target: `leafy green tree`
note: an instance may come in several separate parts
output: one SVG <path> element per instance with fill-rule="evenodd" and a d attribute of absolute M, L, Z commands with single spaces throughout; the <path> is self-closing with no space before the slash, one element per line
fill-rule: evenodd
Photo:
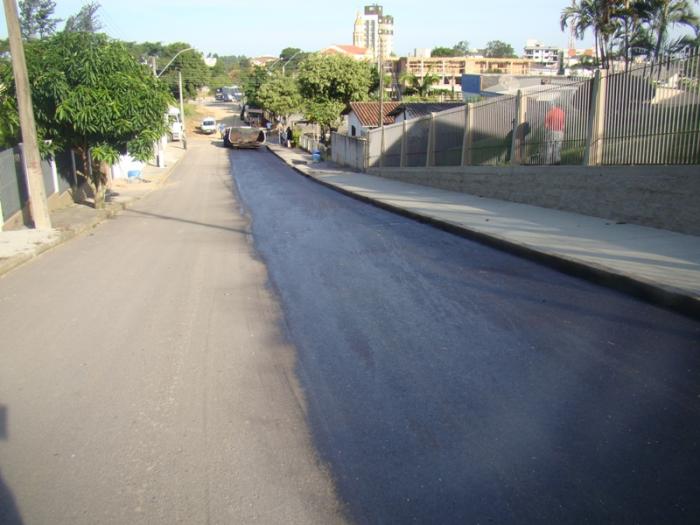
<path fill-rule="evenodd" d="M 120 153 L 127 151 L 137 159 L 145 161 L 153 156 L 153 145 L 166 131 L 164 116 L 172 99 L 164 85 L 147 68 L 136 61 L 121 43 L 111 40 L 105 35 L 86 32 L 63 32 L 47 39 L 30 42 L 26 48 L 27 65 L 32 92 L 37 129 L 41 142 L 50 139 L 55 149 L 75 149 L 82 157 L 86 172 L 82 174 L 95 193 L 95 207 L 103 207 L 106 173 L 99 167 L 115 163 Z M 16 106 L 11 68 L 3 67 L 0 71 L 0 83 L 8 87 L 7 93 L 0 97 L 0 104 L 16 113 Z"/>
<path fill-rule="evenodd" d="M 307 101 L 305 107 L 305 116 L 308 121 L 316 123 L 321 127 L 321 137 L 324 138 L 329 130 L 338 123 L 340 115 L 346 106 L 342 101 L 322 98 L 315 98 Z"/>
<path fill-rule="evenodd" d="M 243 90 L 246 98 L 246 102 L 251 105 L 257 107 L 261 104 L 258 94 L 262 86 L 269 80 L 270 76 L 269 72 L 265 68 L 258 66 L 254 66 L 251 71 L 250 71 L 243 76 Z"/>
<path fill-rule="evenodd" d="M 453 47 L 453 50 L 457 52 L 460 56 L 465 56 L 469 54 L 469 42 L 465 40 L 463 40 L 459 42 Z"/>
<path fill-rule="evenodd" d="M 286 73 L 296 72 L 300 63 L 304 61 L 309 54 L 303 51 L 300 48 L 288 47 L 281 51 L 280 55 L 280 60 L 281 66 Z"/>
<path fill-rule="evenodd" d="M 454 48 L 444 47 L 434 47 L 431 52 L 431 57 L 451 57 L 460 56 L 463 54 Z"/>
<path fill-rule="evenodd" d="M 488 58 L 515 58 L 516 55 L 512 46 L 506 43 L 499 40 L 488 41 L 484 54 L 484 56 Z"/>
<path fill-rule="evenodd" d="M 19 12 L 21 32 L 24 39 L 43 38 L 49 36 L 55 33 L 56 27 L 61 20 L 53 17 L 55 9 L 55 2 L 52 0 L 19 0 Z"/>
<path fill-rule="evenodd" d="M 169 87 L 174 97 L 179 96 L 178 72 L 182 74 L 183 97 L 191 99 L 196 97 L 199 89 L 209 84 L 210 78 L 210 70 L 199 52 L 193 50 L 181 53 L 170 65 L 166 71 L 162 73 L 161 78 Z M 159 71 L 170 63 L 173 58 L 181 51 L 192 47 L 189 43 L 179 42 L 164 46 L 161 54 L 157 59 L 157 66 Z"/>
<path fill-rule="evenodd" d="M 571 5 L 565 8 L 561 13 L 560 22 L 562 31 L 566 30 L 568 25 L 572 25 L 576 38 L 582 39 L 586 31 L 590 29 L 593 31 L 595 40 L 596 58 L 600 60 L 603 68 L 607 68 L 610 51 L 610 42 L 616 30 L 617 24 L 614 9 L 620 5 L 614 0 L 574 0 Z"/>
<path fill-rule="evenodd" d="M 262 108 L 272 112 L 277 116 L 287 118 L 292 114 L 300 109 L 302 105 L 302 100 L 297 83 L 293 78 L 279 75 L 275 75 L 261 86 L 258 92 L 258 99 Z"/>
<path fill-rule="evenodd" d="M 359 62 L 349 57 L 338 55 L 324 55 L 316 54 L 310 56 L 300 65 L 298 79 L 301 93 L 304 98 L 334 101 L 340 101 L 346 105 L 353 101 L 366 100 L 369 96 L 372 84 L 372 65 L 366 62 Z"/>
<path fill-rule="evenodd" d="M 69 32 L 84 32 L 95 33 L 101 30 L 103 26 L 97 14 L 101 6 L 99 2 L 92 1 L 85 4 L 83 6 L 77 14 L 69 17 L 66 21 L 64 31 Z"/>
<path fill-rule="evenodd" d="M 359 62 L 349 57 L 338 55 L 324 55 L 316 54 L 310 56 L 300 65 L 298 75 L 299 90 L 305 101 L 305 114 L 308 120 L 320 124 L 323 137 L 338 119 L 342 111 L 350 102 L 368 99 L 373 84 L 372 65 L 366 62 Z"/>

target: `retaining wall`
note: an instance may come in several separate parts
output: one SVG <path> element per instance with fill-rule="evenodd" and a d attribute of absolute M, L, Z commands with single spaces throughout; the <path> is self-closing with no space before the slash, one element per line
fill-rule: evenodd
<path fill-rule="evenodd" d="M 700 235 L 700 168 L 696 166 L 513 166 L 493 167 L 469 166 L 465 167 L 400 168 L 370 168 L 368 173 L 402 181 L 492 198 L 569 211 L 619 221 L 649 226 L 694 235 Z"/>

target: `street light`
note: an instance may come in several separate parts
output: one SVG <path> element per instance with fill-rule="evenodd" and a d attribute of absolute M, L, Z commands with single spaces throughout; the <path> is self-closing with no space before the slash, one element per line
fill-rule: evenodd
<path fill-rule="evenodd" d="M 191 47 L 182 50 L 177 53 L 176 54 L 166 66 L 162 69 L 160 73 L 156 75 L 159 78 L 167 69 L 174 61 L 179 55 L 187 51 L 190 51 L 196 49 Z"/>
<path fill-rule="evenodd" d="M 180 114 L 182 126 L 182 137 L 183 147 L 186 151 L 187 147 L 186 131 L 185 118 L 183 97 L 182 90 L 182 82 L 181 71 L 178 71 L 178 86 L 179 92 Z M 161 72 L 155 76 L 159 78 L 175 60 L 179 55 L 187 51 L 191 51 L 195 49 L 191 47 L 182 50 L 175 54 L 171 60 L 161 71 Z"/>

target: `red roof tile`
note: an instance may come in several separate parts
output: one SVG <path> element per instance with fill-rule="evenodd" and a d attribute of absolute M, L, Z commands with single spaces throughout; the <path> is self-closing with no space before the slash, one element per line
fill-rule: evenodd
<path fill-rule="evenodd" d="M 378 127 L 379 104 L 380 105 L 378 101 L 370 101 L 368 102 L 351 102 L 350 105 L 351 111 L 353 111 L 356 115 L 363 127 Z M 401 104 L 396 101 L 386 101 L 383 106 L 384 125 L 393 124 L 396 119 L 392 116 L 388 116 L 387 114 L 397 108 Z"/>

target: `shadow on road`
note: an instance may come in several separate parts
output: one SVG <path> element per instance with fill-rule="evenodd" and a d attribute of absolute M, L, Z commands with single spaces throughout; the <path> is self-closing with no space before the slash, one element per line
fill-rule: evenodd
<path fill-rule="evenodd" d="M 13 494 L 4 482 L 0 470 L 0 524 L 5 525 L 22 525 L 23 522 L 17 508 Z M 7 409 L 4 405 L 0 405 L 0 440 L 6 440 L 8 435 L 7 428 Z"/>
<path fill-rule="evenodd" d="M 204 223 L 181 218 L 151 213 L 133 209 L 129 209 L 129 213 L 141 215 L 160 219 L 180 222 L 204 227 L 217 229 L 239 233 L 246 235 L 248 235 L 248 231 L 240 229 L 227 227 L 213 224 Z"/>

